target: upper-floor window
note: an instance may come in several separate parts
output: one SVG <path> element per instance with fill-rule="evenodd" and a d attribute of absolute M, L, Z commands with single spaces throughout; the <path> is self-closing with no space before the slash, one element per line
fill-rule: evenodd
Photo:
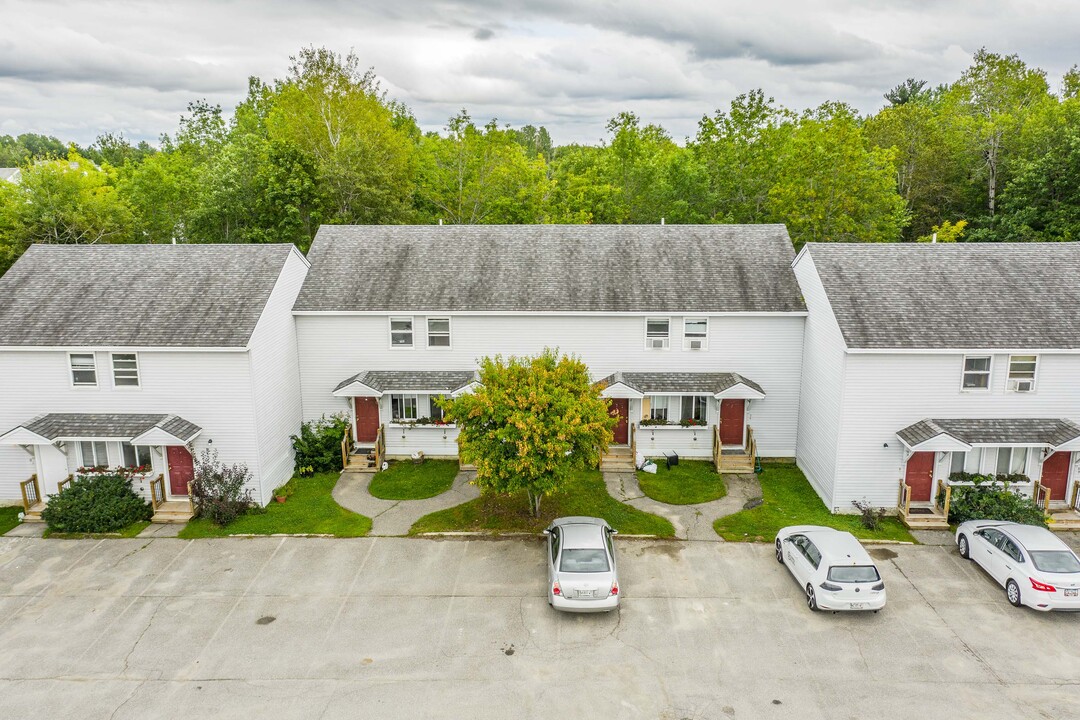
<path fill-rule="evenodd" d="M 964 356 L 962 390 L 985 390 L 989 389 L 991 367 L 992 361 L 991 356 Z"/>
<path fill-rule="evenodd" d="M 413 346 L 413 318 L 409 317 L 391 317 L 390 322 L 391 348 L 411 349 Z"/>
<path fill-rule="evenodd" d="M 113 353 L 111 357 L 114 377 L 114 385 L 118 387 L 138 387 L 140 383 L 137 355 L 133 353 Z"/>
<path fill-rule="evenodd" d="M 71 353 L 69 356 L 72 384 L 76 386 L 97 386 L 95 354 L 91 353 Z"/>
<path fill-rule="evenodd" d="M 428 347 L 440 347 L 449 348 L 451 344 L 450 329 L 450 318 L 427 318 L 427 341 Z"/>
<path fill-rule="evenodd" d="M 124 467 L 152 467 L 151 455 L 149 446 L 136 446 L 126 442 L 122 442 L 121 447 Z"/>
<path fill-rule="evenodd" d="M 418 416 L 417 412 L 418 408 L 418 396 L 414 394 L 391 394 L 391 418 L 393 422 L 417 420 Z"/>
<path fill-rule="evenodd" d="M 694 350 L 707 349 L 708 322 L 708 318 L 684 318 L 684 349 L 689 350 Z"/>
<path fill-rule="evenodd" d="M 1007 389 L 1014 392 L 1029 392 L 1034 390 L 1036 376 L 1037 356 L 1033 355 L 1010 355 Z"/>
<path fill-rule="evenodd" d="M 109 465 L 107 450 L 107 443 L 100 441 L 79 441 L 80 467 L 104 467 Z"/>
<path fill-rule="evenodd" d="M 666 318 L 646 318 L 646 347 L 650 349 L 667 349 L 669 346 L 670 330 L 670 320 Z"/>

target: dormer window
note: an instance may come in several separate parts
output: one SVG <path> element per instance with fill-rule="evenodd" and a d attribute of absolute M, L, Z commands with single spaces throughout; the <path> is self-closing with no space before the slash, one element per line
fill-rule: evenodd
<path fill-rule="evenodd" d="M 1032 392 L 1035 387 L 1037 356 L 1033 355 L 1015 355 L 1010 357 L 1007 390 L 1013 392 Z"/>

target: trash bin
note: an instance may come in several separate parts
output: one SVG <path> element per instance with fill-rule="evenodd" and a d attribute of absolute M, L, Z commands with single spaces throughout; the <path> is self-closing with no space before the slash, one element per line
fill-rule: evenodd
<path fill-rule="evenodd" d="M 679 461 L 679 457 L 676 452 L 670 451 L 662 452 L 666 462 L 666 467 L 670 470 L 674 466 L 678 465 Z"/>

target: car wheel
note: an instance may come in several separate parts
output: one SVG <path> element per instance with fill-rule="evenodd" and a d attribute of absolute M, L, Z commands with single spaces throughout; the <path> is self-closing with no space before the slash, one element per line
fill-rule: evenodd
<path fill-rule="evenodd" d="M 806 600 L 808 608 L 812 611 L 817 611 L 819 610 L 812 584 L 807 584 L 806 589 Z"/>
<path fill-rule="evenodd" d="M 970 559 L 970 552 L 968 540 L 965 535 L 960 535 L 957 542 L 960 556 L 965 559 Z"/>
<path fill-rule="evenodd" d="M 784 563 L 782 547 L 782 544 L 780 540 L 777 540 L 775 546 L 775 554 L 777 562 L 783 565 Z"/>
<path fill-rule="evenodd" d="M 1011 579 L 1007 581 L 1005 589 L 1008 601 L 1015 607 L 1021 606 L 1021 597 L 1019 585 L 1013 580 Z"/>

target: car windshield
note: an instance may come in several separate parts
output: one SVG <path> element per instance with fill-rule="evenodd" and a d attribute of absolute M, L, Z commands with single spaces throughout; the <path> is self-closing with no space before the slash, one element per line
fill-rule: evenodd
<path fill-rule="evenodd" d="M 830 567 L 828 575 L 828 580 L 833 582 L 848 583 L 875 582 L 881 579 L 875 566 L 871 565 L 869 566 L 840 566 Z"/>
<path fill-rule="evenodd" d="M 606 572 L 610 570 L 606 552 L 602 549 L 563 549 L 560 565 L 560 572 L 585 573 Z"/>
<path fill-rule="evenodd" d="M 1063 551 L 1029 551 L 1033 563 L 1039 571 L 1054 573 L 1080 573 L 1080 562 L 1072 552 L 1061 550 Z"/>

